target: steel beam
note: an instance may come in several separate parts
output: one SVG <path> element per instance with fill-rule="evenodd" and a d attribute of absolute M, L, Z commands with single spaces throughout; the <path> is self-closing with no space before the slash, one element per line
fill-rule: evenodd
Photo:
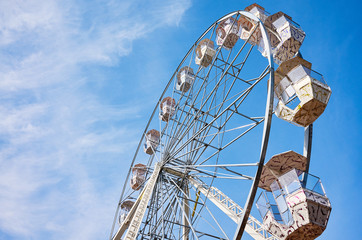
<path fill-rule="evenodd" d="M 240 217 L 244 212 L 242 208 L 231 199 L 215 187 L 209 187 L 193 178 L 189 178 L 190 183 L 199 191 L 204 195 L 212 202 L 229 217 L 236 223 L 239 223 Z M 270 235 L 264 228 L 262 223 L 261 223 L 256 219 L 250 215 L 249 215 L 247 223 L 245 227 L 245 231 L 255 240 L 279 240 L 274 236 Z"/>
<path fill-rule="evenodd" d="M 140 227 L 149 202 L 151 196 L 161 169 L 160 164 L 156 163 L 156 165 L 154 171 L 149 180 L 144 190 L 142 195 L 140 195 L 140 199 L 137 206 L 136 207 L 132 216 L 130 216 L 131 220 L 128 226 L 128 230 L 123 240 L 135 240 L 137 236 Z M 113 240 L 120 240 L 125 230 L 126 226 L 122 225 L 119 229 L 116 234 L 113 238 Z"/>

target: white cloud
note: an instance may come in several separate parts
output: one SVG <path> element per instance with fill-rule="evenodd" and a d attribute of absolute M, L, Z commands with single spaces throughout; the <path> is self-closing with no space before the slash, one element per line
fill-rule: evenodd
<path fill-rule="evenodd" d="M 0 1 L 0 62 L 0 117 L 0 232 L 14 239 L 103 239 L 108 236 L 115 208 L 115 197 L 119 194 L 112 184 L 118 179 L 122 169 L 113 169 L 120 164 L 115 159 L 122 160 L 124 165 L 128 165 L 127 159 L 120 159 L 122 154 L 130 155 L 129 150 L 138 140 L 127 119 L 139 117 L 139 107 L 125 104 L 111 106 L 101 100 L 105 95 L 87 85 L 93 78 L 83 67 L 116 65 L 119 58 L 128 55 L 132 50 L 133 41 L 145 37 L 150 33 L 164 26 L 177 26 L 186 10 L 190 7 L 190 0 L 168 1 L 164 0 L 150 1 L 143 0 L 107 1 L 33 1 L 15 0 L 13 1 Z"/>

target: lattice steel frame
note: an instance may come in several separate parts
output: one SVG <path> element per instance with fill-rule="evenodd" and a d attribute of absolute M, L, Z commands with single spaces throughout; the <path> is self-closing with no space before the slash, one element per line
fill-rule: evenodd
<path fill-rule="evenodd" d="M 161 136 L 168 140 L 160 143 L 159 159 L 156 154 L 150 157 L 149 164 L 151 170 L 154 159 L 159 163 L 160 171 L 154 186 L 146 185 L 143 192 L 138 199 L 130 215 L 128 224 L 132 223 L 132 216 L 136 216 L 139 209 L 139 204 L 146 191 L 153 191 L 147 206 L 148 210 L 146 215 L 142 216 L 143 224 L 138 233 L 144 239 L 164 238 L 165 234 L 172 234 L 173 227 L 178 224 L 183 230 L 183 239 L 188 239 L 188 234 L 192 234 L 196 240 L 200 236 L 214 237 L 218 239 L 223 239 L 194 229 L 189 214 L 189 202 L 194 200 L 188 198 L 188 179 L 192 171 L 208 175 L 208 173 L 199 169 L 199 165 L 205 167 L 204 163 L 213 158 L 217 159 L 220 152 L 263 122 L 263 129 L 259 161 L 253 164 L 257 167 L 256 174 L 252 177 L 233 172 L 241 179 L 252 179 L 252 185 L 244 207 L 239 219 L 234 239 L 240 240 L 248 221 L 264 162 L 267 149 L 273 110 L 274 66 L 269 38 L 262 22 L 251 13 L 243 11 L 236 11 L 221 18 L 211 25 L 200 37 L 190 49 L 167 84 L 153 111 L 142 136 L 131 164 L 133 166 L 143 143 L 146 134 L 163 98 L 174 82 L 178 72 L 195 48 L 198 42 L 202 39 L 222 21 L 230 17 L 246 16 L 256 22 L 260 28 L 267 54 L 268 65 L 258 77 L 246 80 L 238 77 L 253 47 L 250 47 L 245 59 L 240 63 L 234 62 L 247 45 L 247 40 L 233 59 L 230 52 L 225 59 L 219 46 L 216 55 L 208 70 L 200 67 L 197 72 L 195 81 L 202 80 L 202 86 L 209 83 L 204 79 L 208 79 L 211 69 L 218 69 L 222 72 L 216 78 L 215 85 L 208 95 L 202 97 L 202 101 L 197 102 L 199 94 L 207 94 L 205 86 L 198 89 L 191 89 L 187 94 L 173 91 L 185 102 L 178 101 L 177 118 L 172 119 L 164 128 L 160 127 Z M 264 116 L 251 117 L 238 111 L 238 107 L 242 104 L 254 87 L 269 74 L 265 111 Z M 249 120 L 253 123 L 241 127 L 247 129 L 226 144 L 213 144 L 217 135 L 222 139 L 225 132 L 230 131 L 225 129 L 226 124 L 234 114 Z M 114 230 L 119 209 L 122 202 L 126 198 L 125 193 L 130 178 L 131 168 L 129 169 L 114 219 L 111 232 L 110 239 L 120 239 L 121 233 L 114 235 Z M 233 99 L 228 98 L 235 81 L 240 81 L 250 86 Z M 221 104 L 215 104 L 211 109 L 212 104 L 216 98 L 216 93 L 219 87 L 226 83 L 232 78 L 232 83 L 228 91 L 224 90 Z M 200 158 L 208 150 L 213 149 L 214 153 L 200 162 Z M 205 204 L 200 202 L 207 211 L 214 217 Z M 127 227 L 124 223 L 119 229 L 125 231 Z M 214 220 L 228 240 L 227 236 L 215 219 Z M 215 169 L 221 166 L 216 159 Z M 187 155 L 192 160 L 182 161 Z M 207 103 L 210 105 L 206 112 L 204 108 Z M 157 215 L 161 209 L 163 213 L 161 217 Z M 216 171 L 210 176 L 216 178 Z M 136 239 L 138 236 L 134 236 L 126 239 Z M 162 231 L 157 233 L 159 225 Z M 222 166 L 226 171 L 228 166 Z M 212 130 L 217 132 L 210 135 Z"/>

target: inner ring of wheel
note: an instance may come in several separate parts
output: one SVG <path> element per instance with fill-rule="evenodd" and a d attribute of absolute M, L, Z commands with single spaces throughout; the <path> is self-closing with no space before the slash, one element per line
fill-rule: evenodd
<path fill-rule="evenodd" d="M 183 65 L 185 61 L 193 50 L 198 42 L 217 24 L 228 18 L 239 14 L 249 18 L 258 23 L 261 30 L 262 38 L 264 42 L 265 49 L 270 68 L 270 78 L 268 82 L 268 89 L 264 123 L 262 141 L 259 162 L 256 174 L 253 181 L 244 209 L 243 213 L 238 224 L 234 239 L 241 239 L 242 234 L 244 229 L 253 204 L 257 188 L 265 158 L 268 143 L 273 107 L 274 72 L 274 65 L 269 38 L 264 26 L 260 19 L 248 12 L 242 11 L 236 11 L 226 15 L 215 22 L 201 35 L 185 56 L 177 68 L 175 72 L 166 86 L 157 103 L 146 126 L 145 130 L 138 145 L 136 152 L 131 163 L 131 166 L 126 178 L 126 181 L 121 194 L 120 201 L 121 202 L 123 198 L 124 192 L 128 183 L 132 166 L 133 166 L 143 142 L 146 133 L 155 114 L 159 108 L 159 106 L 167 90 L 174 80 L 175 75 Z M 119 210 L 119 204 L 116 212 L 115 219 L 117 218 L 117 214 Z M 111 233 L 112 235 L 114 228 L 115 222 L 114 220 Z"/>

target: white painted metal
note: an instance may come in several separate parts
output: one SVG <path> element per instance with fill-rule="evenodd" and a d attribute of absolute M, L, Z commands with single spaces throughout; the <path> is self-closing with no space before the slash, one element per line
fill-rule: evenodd
<path fill-rule="evenodd" d="M 154 188 L 161 169 L 160 164 L 156 162 L 156 165 L 152 175 L 151 176 L 143 192 L 137 201 L 137 205 L 134 214 L 132 214 L 131 221 L 128 227 L 128 230 L 123 240 L 135 240 L 142 222 L 142 220 L 146 211 L 148 203 L 152 194 Z M 123 234 L 124 230 L 124 226 L 122 225 L 117 233 L 114 237 L 113 240 L 120 240 Z"/>
<path fill-rule="evenodd" d="M 193 178 L 189 178 L 190 183 L 199 191 L 202 193 L 221 210 L 236 223 L 238 223 L 240 216 L 243 212 L 243 209 L 231 199 L 223 193 L 220 190 L 213 186 L 209 187 Z M 261 223 L 256 219 L 252 216 L 250 214 L 245 230 L 250 236 L 256 240 L 279 240 L 276 237 L 269 234 L 264 227 L 262 223 Z"/>
<path fill-rule="evenodd" d="M 194 91 L 191 105 L 186 102 L 178 105 L 179 117 L 171 120 L 164 129 L 160 123 L 160 132 L 164 137 L 159 149 L 152 152 L 149 162 L 153 162 L 154 158 L 166 165 L 161 170 L 172 174 L 174 173 L 166 168 L 176 170 L 181 167 L 192 166 L 187 171 L 200 167 L 208 167 L 212 166 L 223 167 L 252 166 L 261 169 L 263 165 L 269 132 L 272 109 L 274 69 L 271 54 L 268 59 L 269 63 L 259 77 L 245 80 L 238 76 L 253 47 L 244 52 L 244 59 L 238 57 L 245 47 L 246 42 L 239 50 L 233 59 L 230 54 L 224 59 L 219 49 L 213 63 L 210 68 L 203 71 L 202 79 L 206 79 L 211 82 L 215 80 L 215 86 L 207 87 L 207 81 L 203 81 L 199 88 Z M 129 218 L 129 228 L 127 234 L 121 239 L 135 239 L 139 235 L 146 239 L 155 237 L 164 238 L 167 234 L 175 239 L 186 238 L 185 230 L 174 234 L 173 224 L 181 226 L 189 226 L 193 232 L 193 235 L 189 234 L 189 238 L 197 238 L 195 231 L 198 235 L 214 237 L 218 240 L 218 236 L 207 235 L 207 231 L 194 229 L 189 216 L 188 200 L 180 200 L 177 193 L 168 197 L 175 197 L 180 208 L 177 216 L 172 212 L 162 211 L 161 215 L 153 214 L 158 213 L 155 207 L 160 206 L 164 209 L 163 200 L 159 203 L 157 193 L 150 202 L 150 196 L 154 191 L 163 194 L 164 188 L 156 188 L 154 183 L 150 180 L 146 186 L 147 190 L 139 198 L 137 202 L 138 206 Z M 220 152 L 238 139 L 260 124 L 264 122 L 264 128 L 262 142 L 262 148 L 259 162 L 246 164 L 234 164 L 214 165 L 218 162 L 209 161 L 217 159 Z M 261 223 L 249 215 L 251 208 L 260 174 L 255 177 L 243 177 L 254 182 L 245 207 L 245 211 L 215 188 L 213 203 L 217 202 L 216 196 L 230 205 L 224 206 L 227 210 L 230 206 L 236 214 L 233 220 L 238 223 L 237 234 L 240 240 L 244 226 L 250 235 L 255 234 L 254 239 L 273 239 L 264 231 Z M 237 110 L 256 85 L 270 74 L 269 81 L 265 117 L 259 117 L 263 114 L 253 116 L 246 116 Z M 235 114 L 250 120 L 253 124 L 247 124 L 237 128 L 226 128 L 226 122 Z M 249 126 L 249 128 L 224 145 L 221 140 L 224 133 Z M 232 93 L 231 89 L 239 80 L 246 85 L 244 90 L 228 98 L 228 95 Z M 216 22 L 199 38 L 198 42 L 213 28 L 222 20 L 237 14 L 248 15 L 243 12 L 234 12 Z M 219 87 L 228 81 L 228 85 L 223 86 L 223 98 L 216 98 Z M 211 68 L 223 69 L 221 74 L 210 77 Z M 145 226 L 150 226 L 145 233 L 141 223 L 145 214 L 145 219 L 150 219 L 154 222 L 145 221 Z M 140 142 L 131 165 L 132 167 L 145 137 L 143 136 Z M 163 99 L 167 89 L 170 85 L 174 74 L 161 96 L 159 103 Z M 159 105 L 157 105 L 144 132 L 146 133 L 156 110 Z M 112 239 L 119 239 L 124 235 L 125 230 L 116 234 L 117 238 Z M 120 201 L 132 195 L 124 197 L 126 185 L 121 194 Z M 174 174 L 184 179 L 188 176 L 184 174 Z M 181 98 L 188 99 L 190 95 L 181 94 Z M 194 103 L 201 99 L 199 107 L 195 107 Z M 202 155 L 206 150 L 213 149 L 206 155 Z M 151 209 L 146 216 L 148 203 Z M 185 57 L 177 70 L 184 64 Z M 158 184 L 167 185 L 160 180 Z M 214 98 L 221 101 L 218 105 Z M 188 154 L 190 159 L 184 160 Z M 173 205 L 169 209 L 176 210 Z M 263 41 L 268 41 L 267 35 Z M 155 221 L 161 217 L 162 221 Z M 234 69 L 239 69 L 236 74 Z M 230 90 L 224 86 L 230 86 Z M 215 106 L 209 104 L 215 102 Z M 113 223 L 111 236 L 113 235 Z M 235 60 L 242 60 L 241 63 Z M 218 133 L 210 131 L 212 129 Z M 209 113 L 213 111 L 214 115 Z M 185 114 L 180 117 L 181 113 Z"/>
<path fill-rule="evenodd" d="M 144 189 L 133 206 L 124 220 L 121 224 L 118 230 L 112 239 L 113 240 L 117 240 L 121 239 L 122 236 L 127 229 L 131 220 L 132 219 L 142 197 L 145 189 Z"/>
<path fill-rule="evenodd" d="M 190 227 L 188 223 L 189 216 L 190 211 L 189 206 L 189 199 L 188 201 L 189 191 L 187 184 L 184 189 L 186 196 L 183 200 L 183 211 L 184 209 L 183 223 L 184 227 L 183 228 L 183 240 L 189 240 L 189 237 Z"/>

